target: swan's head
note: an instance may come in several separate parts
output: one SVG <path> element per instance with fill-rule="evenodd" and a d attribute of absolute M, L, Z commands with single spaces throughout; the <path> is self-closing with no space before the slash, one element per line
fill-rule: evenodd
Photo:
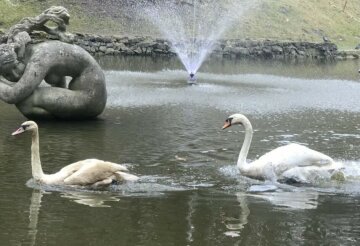
<path fill-rule="evenodd" d="M 38 128 L 37 124 L 33 121 L 25 121 L 27 122 L 22 123 L 20 127 L 14 132 L 13 131 L 12 135 L 17 135 L 22 133 L 26 131 L 32 131 Z"/>
<path fill-rule="evenodd" d="M 234 114 L 230 116 L 226 119 L 224 124 L 222 128 L 223 129 L 225 129 L 233 125 L 240 124 L 238 125 L 243 125 L 244 127 L 251 126 L 251 124 L 247 117 L 243 115 L 238 113 L 239 114 Z"/>

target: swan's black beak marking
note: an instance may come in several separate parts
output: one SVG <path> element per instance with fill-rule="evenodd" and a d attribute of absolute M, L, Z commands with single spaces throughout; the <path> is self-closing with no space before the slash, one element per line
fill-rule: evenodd
<path fill-rule="evenodd" d="M 225 129 L 231 126 L 232 118 L 227 118 L 229 119 L 226 119 L 224 124 L 222 128 L 223 129 Z"/>

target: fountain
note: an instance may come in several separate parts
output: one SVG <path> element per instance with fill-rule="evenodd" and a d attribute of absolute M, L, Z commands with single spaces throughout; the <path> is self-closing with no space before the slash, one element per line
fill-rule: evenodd
<path fill-rule="evenodd" d="M 137 8 L 138 12 L 143 15 L 154 25 L 158 28 L 161 33 L 171 44 L 172 49 L 178 56 L 190 76 L 188 80 L 189 84 L 193 84 L 196 82 L 195 75 L 205 60 L 218 45 L 217 41 L 224 36 L 226 31 L 237 22 L 241 24 L 241 20 L 249 10 L 255 6 L 256 1 L 246 0 L 227 0 L 223 1 L 213 0 L 183 0 L 181 1 L 157 1 L 155 4 L 148 1 L 141 2 Z"/>

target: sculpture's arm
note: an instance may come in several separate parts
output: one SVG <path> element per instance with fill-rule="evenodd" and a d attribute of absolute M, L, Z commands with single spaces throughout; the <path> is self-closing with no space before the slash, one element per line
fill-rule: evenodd
<path fill-rule="evenodd" d="M 23 100 L 32 94 L 34 90 L 38 87 L 45 76 L 44 70 L 38 66 L 40 65 L 33 65 L 29 64 L 20 80 L 15 83 L 9 81 L 4 78 L 0 78 L 0 99 L 10 104 L 15 104 Z"/>
<path fill-rule="evenodd" d="M 59 27 L 53 28 L 53 27 L 51 28 L 44 25 L 40 28 L 39 29 L 49 34 L 59 37 L 59 40 L 65 42 L 69 43 L 73 43 L 74 41 L 74 36 L 72 34 L 63 32 Z"/>
<path fill-rule="evenodd" d="M 12 87 L 14 86 L 10 84 L 13 83 L 9 81 L 4 78 L 0 77 L 0 99 L 8 103 L 14 103 L 12 99 L 14 98 L 14 96 L 12 92 Z"/>

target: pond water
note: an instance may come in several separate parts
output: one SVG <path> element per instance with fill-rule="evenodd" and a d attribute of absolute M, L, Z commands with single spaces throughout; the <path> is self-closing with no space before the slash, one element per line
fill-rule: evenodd
<path fill-rule="evenodd" d="M 117 58 L 101 57 L 98 61 L 105 71 L 108 85 L 108 103 L 105 111 L 98 120 L 82 122 L 40 122 L 40 150 L 44 171 L 51 173 L 72 162 L 92 157 L 126 164 L 132 172 L 142 177 L 139 182 L 113 186 L 101 192 L 79 189 L 61 189 L 57 187 L 39 187 L 31 182 L 30 153 L 30 135 L 15 137 L 9 135 L 26 119 L 12 106 L 1 103 L 0 144 L 0 245 L 298 245 L 356 245 L 360 237 L 360 81 L 357 61 L 327 63 L 220 60 L 213 58 L 204 64 L 197 76 L 199 84 L 191 87 L 186 82 L 187 75 L 176 58 L 145 58 L 133 57 Z M 242 113 L 248 116 L 254 128 L 254 136 L 248 159 L 253 160 L 270 150 L 290 142 L 297 142 L 322 152 L 345 164 L 346 182 L 317 180 L 307 185 L 283 185 L 257 181 L 242 177 L 235 166 L 243 138 L 244 130 L 237 126 L 221 131 L 224 120 L 232 113 Z M 261 192 L 262 188 L 275 187 L 275 191 Z"/>

